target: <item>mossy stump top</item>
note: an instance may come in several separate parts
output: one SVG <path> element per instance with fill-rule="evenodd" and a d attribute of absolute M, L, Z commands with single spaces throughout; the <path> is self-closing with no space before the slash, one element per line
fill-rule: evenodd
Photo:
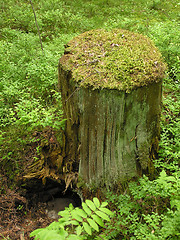
<path fill-rule="evenodd" d="M 92 30 L 84 33 L 76 37 L 66 45 L 64 56 L 60 59 L 60 63 L 63 67 L 64 70 L 71 71 L 72 77 L 81 87 L 91 87 L 94 89 L 115 89 L 129 92 L 133 89 L 155 82 L 159 82 L 163 77 L 165 69 L 165 64 L 163 63 L 161 54 L 150 39 L 140 34 L 120 29 L 116 29 L 109 31 L 101 29 L 97 30 Z"/>

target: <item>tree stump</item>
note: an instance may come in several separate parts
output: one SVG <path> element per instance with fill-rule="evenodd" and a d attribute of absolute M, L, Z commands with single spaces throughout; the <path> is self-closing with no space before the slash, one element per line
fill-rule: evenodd
<path fill-rule="evenodd" d="M 65 130 L 67 139 L 66 146 L 66 153 L 78 170 L 80 176 L 87 185 L 108 185 L 112 186 L 118 182 L 123 182 L 146 173 L 151 173 L 153 168 L 152 161 L 158 150 L 158 142 L 160 134 L 160 118 L 161 106 L 162 84 L 165 68 L 161 55 L 152 42 L 146 37 L 140 34 L 134 33 L 125 30 L 117 29 L 112 31 L 100 30 L 93 30 L 82 34 L 70 41 L 65 48 L 65 52 L 59 62 L 59 86 L 61 91 L 64 115 L 67 120 Z"/>

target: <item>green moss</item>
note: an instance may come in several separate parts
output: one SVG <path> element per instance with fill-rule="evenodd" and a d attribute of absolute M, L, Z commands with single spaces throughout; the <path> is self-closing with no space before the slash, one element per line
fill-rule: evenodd
<path fill-rule="evenodd" d="M 71 71 L 74 81 L 78 82 L 80 86 L 86 87 L 91 86 L 95 89 L 101 88 L 114 89 L 129 91 L 135 88 L 146 85 L 150 83 L 160 81 L 163 77 L 165 69 L 165 64 L 163 63 L 161 55 L 150 39 L 140 34 L 131 32 L 126 30 L 116 29 L 111 31 L 101 30 L 91 30 L 80 35 L 71 40 L 66 47 L 65 54 L 60 60 L 60 64 L 62 65 L 63 69 Z"/>

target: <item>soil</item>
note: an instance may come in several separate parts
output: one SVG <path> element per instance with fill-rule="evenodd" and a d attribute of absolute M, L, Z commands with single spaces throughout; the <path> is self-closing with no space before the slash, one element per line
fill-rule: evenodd
<path fill-rule="evenodd" d="M 25 240 L 34 239 L 29 237 L 29 234 L 37 228 L 43 228 L 49 225 L 49 224 L 55 220 L 49 217 L 46 209 L 48 208 L 47 203 L 53 197 L 69 197 L 68 188 L 72 183 L 73 177 L 77 175 L 67 172 L 69 173 L 66 184 L 64 178 L 66 173 L 62 172 L 62 163 L 63 156 L 60 160 L 58 157 L 64 154 L 56 135 L 52 129 L 49 127 L 41 131 L 35 131 L 32 135 L 33 141 L 26 141 L 31 137 L 22 135 L 21 138 L 26 140 L 25 146 L 19 148 L 17 146 L 16 136 L 14 136 L 14 149 L 10 151 L 14 152 L 11 161 L 3 161 L 0 155 L 0 232 L 0 240 Z M 12 141 L 10 146 L 3 145 L 3 149 L 12 149 Z M 55 195 L 60 193 L 64 191 L 63 196 Z M 61 132 L 58 137 L 61 138 L 63 134 Z M 18 169 L 16 169 L 15 163 L 18 163 Z M 37 149 L 39 149 L 39 153 L 37 153 Z M 4 155 L 8 153 L 4 151 Z"/>
<path fill-rule="evenodd" d="M 40 202 L 33 206 L 28 207 L 30 199 L 28 199 L 20 194 L 18 189 L 13 190 L 6 188 L 5 193 L 0 195 L 0 240 L 25 240 L 34 239 L 29 237 L 29 234 L 34 230 L 38 228 L 43 228 L 49 225 L 54 220 L 48 217 L 45 210 L 47 205 L 46 203 Z M 1 181 L 6 182 L 6 179 L 1 176 Z"/>

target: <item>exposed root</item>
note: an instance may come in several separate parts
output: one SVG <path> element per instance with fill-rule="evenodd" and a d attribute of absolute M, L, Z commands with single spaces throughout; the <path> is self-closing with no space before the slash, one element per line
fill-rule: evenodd
<path fill-rule="evenodd" d="M 70 185 L 71 188 L 73 188 L 73 185 L 76 185 L 78 180 L 78 173 L 76 172 L 72 172 L 67 174 L 66 174 L 65 178 L 65 182 L 66 186 L 64 191 L 62 192 L 65 193 Z"/>

